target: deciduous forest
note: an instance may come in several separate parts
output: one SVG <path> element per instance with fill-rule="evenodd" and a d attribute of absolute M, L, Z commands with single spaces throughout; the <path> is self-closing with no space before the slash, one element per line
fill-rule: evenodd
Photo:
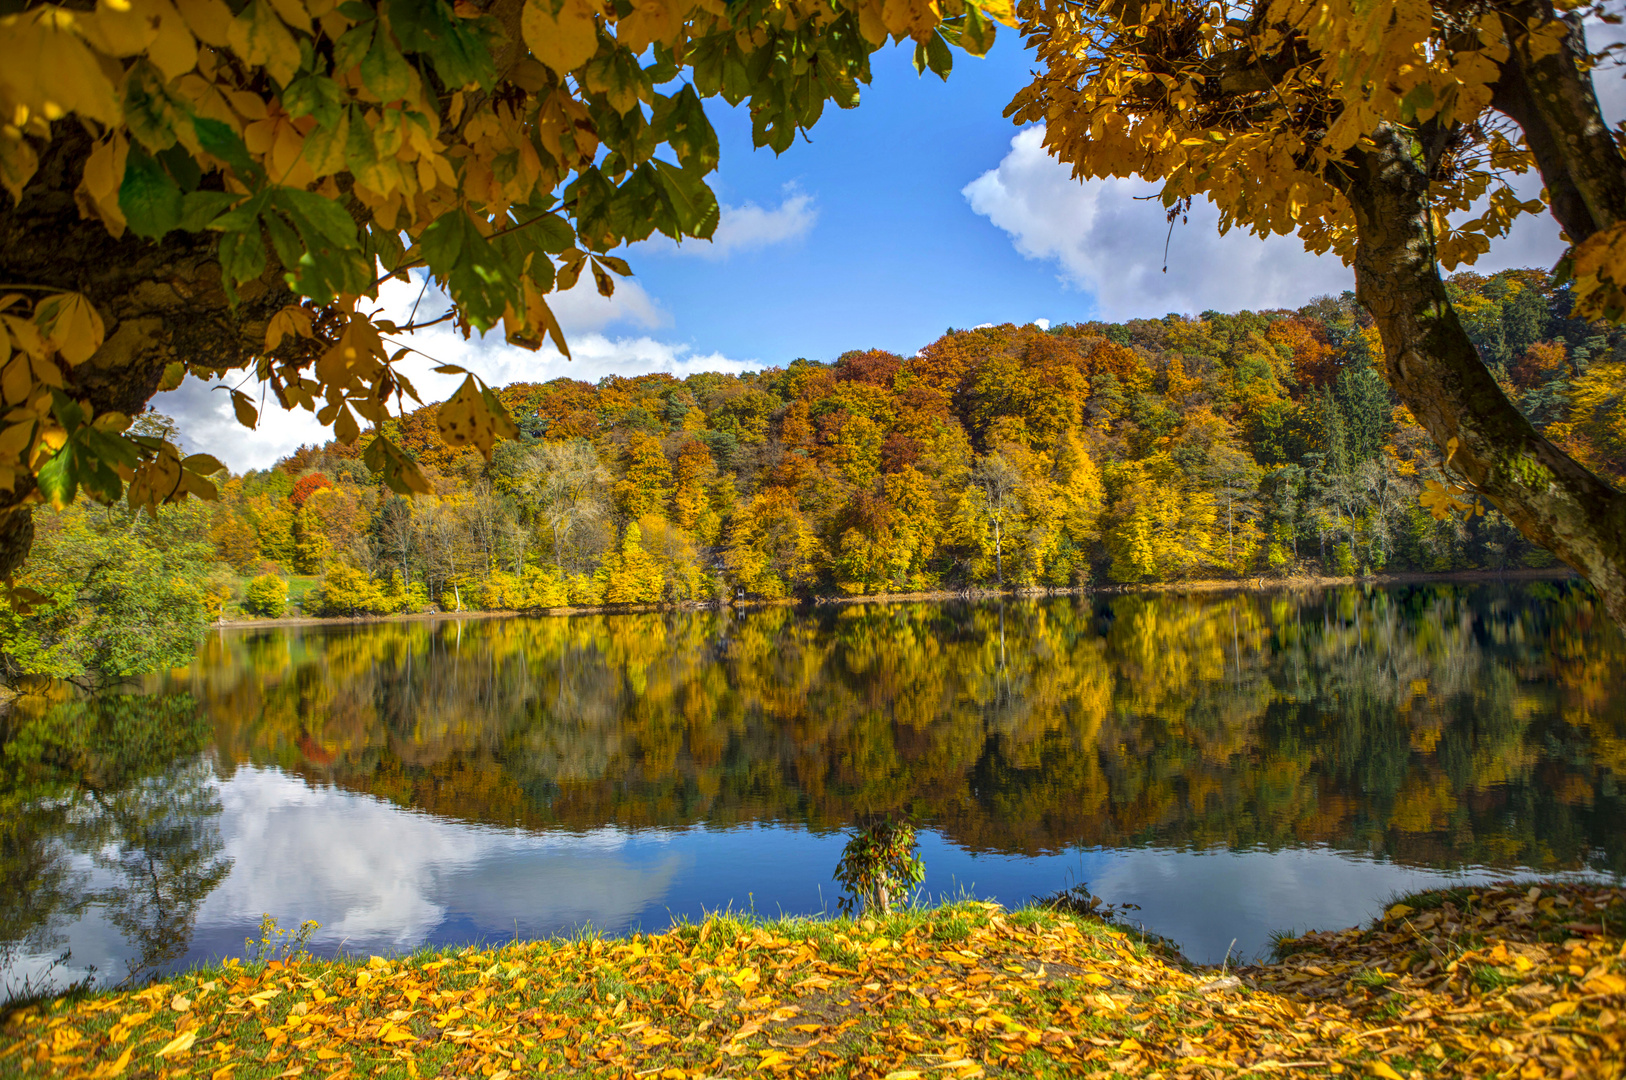
<path fill-rule="evenodd" d="M 1387 387 L 1371 322 L 1348 294 L 1281 311 L 951 330 L 909 358 L 874 349 L 757 372 L 512 384 L 499 392 L 522 432 L 485 458 L 439 440 L 433 404 L 389 423 L 388 436 L 416 458 L 435 493 L 405 498 L 386 490 L 352 445 L 305 447 L 268 470 L 221 478 L 221 501 L 137 511 L 80 506 L 40 518 L 38 548 L 23 581 L 53 599 L 12 623 L 12 666 L 60 674 L 138 669 L 86 620 L 123 603 L 138 572 L 180 583 L 155 596 L 169 610 L 188 596 L 200 620 L 228 613 L 283 614 L 291 580 L 308 614 L 353 615 L 427 609 L 514 609 L 999 588 L 1041 589 L 1100 584 L 1553 565 L 1491 507 L 1463 501 L 1433 443 Z M 1602 476 L 1626 476 L 1626 334 L 1570 317 L 1571 294 L 1539 270 L 1456 275 L 1449 285 L 1464 322 L 1503 388 L 1541 430 Z M 168 640 L 156 623 L 144 645 L 162 655 Z"/>

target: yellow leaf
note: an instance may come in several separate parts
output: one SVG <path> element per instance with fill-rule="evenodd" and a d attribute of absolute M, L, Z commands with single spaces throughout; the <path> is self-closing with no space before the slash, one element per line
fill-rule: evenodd
<path fill-rule="evenodd" d="M 1393 919 L 1402 918 L 1413 913 L 1414 909 L 1404 904 L 1397 904 L 1386 910 L 1385 919 Z"/>
<path fill-rule="evenodd" d="M 265 348 L 268 352 L 276 349 L 287 336 L 292 335 L 308 339 L 313 337 L 312 323 L 309 314 L 299 306 L 290 304 L 279 310 L 269 321 L 265 336 Z"/>
<path fill-rule="evenodd" d="M 1369 1062 L 1369 1069 L 1372 1074 L 1385 1080 L 1405 1080 L 1402 1076 L 1386 1063 L 1380 1060 Z"/>
<path fill-rule="evenodd" d="M 562 76 L 585 63 L 598 49 L 593 7 L 585 0 L 564 0 L 557 15 L 550 13 L 548 0 L 531 0 L 525 5 L 521 19 L 521 28 L 524 39 L 535 58 Z"/>
<path fill-rule="evenodd" d="M 55 121 L 73 112 L 112 127 L 120 121 L 121 112 L 112 82 L 91 50 L 76 32 L 78 15 L 62 8 L 44 7 L 34 11 L 0 18 L 0 99 L 9 98 L 25 115 L 6 118 L 19 127 L 32 115 Z"/>
<path fill-rule="evenodd" d="M 196 39 L 186 26 L 185 21 L 167 0 L 151 0 L 159 18 L 157 37 L 147 51 L 147 55 L 168 80 L 174 80 L 196 68 L 198 52 Z"/>
<path fill-rule="evenodd" d="M 87 298 L 78 293 L 64 293 L 40 301 L 36 311 L 36 320 L 48 344 L 53 347 L 72 365 L 77 365 L 90 358 L 104 341 L 105 327 L 99 314 Z"/>
<path fill-rule="evenodd" d="M 682 33 L 684 11 L 675 0 L 632 0 L 633 11 L 616 22 L 616 39 L 636 53 L 641 53 L 651 44 L 656 42 L 670 44 Z"/>
<path fill-rule="evenodd" d="M 303 30 L 309 31 L 311 27 L 310 17 L 303 4 L 298 0 L 269 0 L 277 13 L 288 25 Z"/>
<path fill-rule="evenodd" d="M 883 1080 L 918 1080 L 922 1075 L 921 1071 L 910 1069 L 894 1070 L 886 1075 Z"/>
<path fill-rule="evenodd" d="M 1583 988 L 1592 993 L 1601 994 L 1621 994 L 1626 993 L 1626 978 L 1616 975 L 1607 973 L 1596 976 L 1585 983 Z"/>
<path fill-rule="evenodd" d="M 189 1029 L 172 1040 L 157 1052 L 156 1057 L 169 1057 L 186 1052 L 195 1042 L 197 1034 L 197 1029 Z"/>
<path fill-rule="evenodd" d="M 4 186 L 12 195 L 14 199 L 20 200 L 23 188 L 36 172 L 38 165 L 37 153 L 26 139 L 0 128 L 0 186 Z"/>
<path fill-rule="evenodd" d="M 116 57 L 128 57 L 144 52 L 157 37 L 158 29 L 148 0 L 98 0 L 95 11 L 81 18 L 81 28 L 86 41 L 103 53 Z"/>
<path fill-rule="evenodd" d="M 300 65 L 300 50 L 292 34 L 265 0 L 253 0 L 232 21 L 228 36 L 231 49 L 252 64 L 263 66 L 274 79 L 285 85 L 292 80 Z"/>
<path fill-rule="evenodd" d="M 184 17 L 186 24 L 193 33 L 207 44 L 220 48 L 230 45 L 229 36 L 232 19 L 231 11 L 222 0 L 174 0 L 175 5 Z"/>
<path fill-rule="evenodd" d="M 115 1077 L 121 1075 L 128 1065 L 135 1047 L 127 1046 L 113 1063 L 101 1075 L 105 1077 Z"/>
<path fill-rule="evenodd" d="M 30 369 L 27 357 L 19 354 L 10 361 L 0 372 L 0 393 L 9 404 L 19 404 L 26 402 L 35 384 Z"/>
<path fill-rule="evenodd" d="M 123 135 L 115 134 L 95 147 L 87 159 L 82 174 L 81 183 L 74 193 L 82 218 L 98 217 L 115 239 L 122 237 L 126 227 L 126 220 L 118 204 L 118 192 L 124 172 L 128 151 L 128 141 Z"/>
<path fill-rule="evenodd" d="M 1018 26 L 1014 3 L 1010 0 L 972 0 L 973 4 L 987 15 L 999 22 L 1013 28 Z"/>

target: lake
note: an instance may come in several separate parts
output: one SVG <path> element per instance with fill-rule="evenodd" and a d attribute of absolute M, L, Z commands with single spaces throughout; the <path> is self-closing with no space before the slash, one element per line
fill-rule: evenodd
<path fill-rule="evenodd" d="M 39 978 L 55 957 L 59 984 L 94 968 L 103 983 L 242 952 L 266 912 L 286 927 L 314 919 L 316 950 L 379 953 L 597 928 L 617 934 L 727 907 L 766 914 L 835 911 L 834 869 L 850 823 L 863 814 L 913 815 L 921 825 L 927 899 L 970 894 L 1012 905 L 1080 883 L 1201 961 L 1262 955 L 1274 930 L 1340 927 L 1369 919 L 1396 890 L 1530 873 L 1626 874 L 1626 644 L 1601 607 L 1574 583 L 1335 589 L 1312 593 L 1066 597 L 999 602 L 908 603 L 222 630 L 209 636 L 193 666 L 90 701 L 62 692 L 13 706 L 0 795 L 0 955 L 8 985 Z"/>

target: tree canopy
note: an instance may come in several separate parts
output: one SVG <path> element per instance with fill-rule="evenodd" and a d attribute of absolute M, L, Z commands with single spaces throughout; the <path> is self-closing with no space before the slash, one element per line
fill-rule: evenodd
<path fill-rule="evenodd" d="M 1466 506 L 1465 494 L 1484 495 L 1530 536 L 1579 569 L 1602 590 L 1616 619 L 1626 619 L 1626 498 L 1540 435 L 1499 389 L 1452 305 L 1438 271 L 1473 262 L 1522 215 L 1549 209 L 1573 247 L 1558 268 L 1572 282 L 1579 315 L 1621 319 L 1626 304 L 1626 162 L 1599 109 L 1591 72 L 1607 55 L 1588 52 L 1582 17 L 1620 21 L 1604 4 L 1562 0 L 1255 0 L 1239 3 L 1126 0 L 1024 0 L 1020 25 L 1043 65 L 1007 110 L 1019 122 L 1044 122 L 1046 147 L 1083 177 L 1136 175 L 1160 182 L 1172 220 L 1195 198 L 1210 198 L 1220 210 L 1222 229 L 1242 227 L 1261 235 L 1297 233 L 1311 251 L 1336 253 L 1355 265 L 1359 297 L 1377 322 L 1392 386 L 1448 455 L 1462 485 L 1442 486 L 1433 497 L 1445 505 Z M 1520 199 L 1510 179 L 1535 167 L 1546 187 L 1541 199 Z"/>
<path fill-rule="evenodd" d="M 831 104 L 854 107 L 873 52 L 890 41 L 913 42 L 917 67 L 947 76 L 954 48 L 984 54 L 995 36 L 990 16 L 1012 19 L 1005 0 L 417 0 L 101 0 L 61 4 L 2 0 L 0 13 L 0 269 L 0 571 L 10 571 L 28 551 L 30 500 L 63 504 L 79 493 L 141 506 L 212 494 L 219 462 L 127 427 L 152 395 L 185 379 L 244 372 L 266 385 L 282 407 L 310 409 L 348 445 L 368 434 L 366 460 L 396 491 L 427 491 L 421 471 L 376 427 L 417 393 L 398 368 L 411 327 L 376 318 L 366 302 L 385 278 L 423 267 L 454 301 L 452 317 L 466 333 L 500 330 L 509 342 L 535 349 L 548 337 L 569 354 L 546 297 L 588 274 L 605 296 L 631 268 L 609 251 L 658 231 L 675 239 L 710 237 L 720 212 L 706 180 L 718 163 L 718 141 L 701 103 L 710 96 L 749 106 L 755 144 L 782 151 Z M 514 428 L 497 396 L 471 373 L 437 415 L 442 438 L 485 451 Z M 255 424 L 259 399 L 238 386 L 230 391 L 240 421 Z"/>

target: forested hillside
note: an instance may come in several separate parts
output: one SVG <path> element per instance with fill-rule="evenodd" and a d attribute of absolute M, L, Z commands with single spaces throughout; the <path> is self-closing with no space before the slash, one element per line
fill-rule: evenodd
<path fill-rule="evenodd" d="M 650 376 L 511 385 L 500 392 L 523 433 L 485 459 L 440 443 L 433 405 L 392 423 L 392 434 L 425 468 L 436 494 L 411 501 L 384 490 L 352 447 L 304 448 L 272 469 L 226 480 L 222 499 L 192 525 L 237 576 L 262 576 L 239 601 L 266 614 L 279 610 L 286 575 L 321 575 L 307 609 L 336 614 L 441 606 L 527 609 L 572 604 L 675 602 L 734 596 L 849 595 L 976 587 L 1050 587 L 1213 578 L 1550 565 L 1496 511 L 1435 515 L 1419 500 L 1429 482 L 1448 483 L 1439 454 L 1373 367 L 1379 347 L 1369 321 L 1347 293 L 1299 309 L 1053 326 L 991 326 L 949 331 L 910 358 L 872 349 L 743 375 Z M 1570 294 L 1538 270 L 1457 275 L 1450 284 L 1459 313 L 1507 392 L 1547 434 L 1592 468 L 1618 482 L 1626 473 L 1626 335 L 1569 318 Z M 55 530 L 105 527 L 106 511 L 79 509 L 40 524 L 47 559 Z"/>

